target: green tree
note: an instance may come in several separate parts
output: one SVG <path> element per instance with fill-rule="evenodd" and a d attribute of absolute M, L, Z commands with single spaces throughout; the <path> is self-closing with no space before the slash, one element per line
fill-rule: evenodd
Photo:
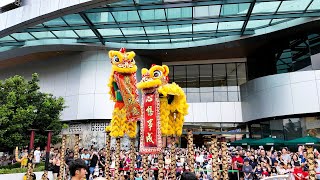
<path fill-rule="evenodd" d="M 63 125 L 59 119 L 61 113 L 64 107 L 64 101 L 62 97 L 57 98 L 50 94 L 40 92 L 39 81 L 38 74 L 34 73 L 30 81 L 28 81 L 22 77 L 17 75 L 0 82 L 0 150 L 11 150 L 16 146 L 25 146 L 29 144 L 30 133 L 27 129 L 37 129 L 35 139 L 35 145 L 43 147 L 46 145 L 47 139 L 47 132 L 44 130 L 53 130 L 53 134 L 52 143 L 57 143 L 59 139 L 58 135 L 61 131 Z"/>

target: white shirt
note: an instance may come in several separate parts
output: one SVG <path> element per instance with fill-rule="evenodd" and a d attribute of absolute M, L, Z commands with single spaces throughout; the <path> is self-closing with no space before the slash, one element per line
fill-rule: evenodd
<path fill-rule="evenodd" d="M 41 153 L 39 150 L 35 150 L 34 153 L 35 162 L 38 163 L 40 163 L 40 159 Z"/>

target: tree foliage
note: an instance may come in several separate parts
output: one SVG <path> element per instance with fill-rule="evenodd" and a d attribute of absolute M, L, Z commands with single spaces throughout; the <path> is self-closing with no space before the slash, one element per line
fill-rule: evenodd
<path fill-rule="evenodd" d="M 53 134 L 52 143 L 57 143 L 59 140 L 58 135 L 61 131 L 63 125 L 59 119 L 61 113 L 64 107 L 64 101 L 62 97 L 57 98 L 50 94 L 40 92 L 39 81 L 38 75 L 35 73 L 30 81 L 28 81 L 22 77 L 17 75 L 0 82 L 0 150 L 11 150 L 16 146 L 26 146 L 29 144 L 30 136 L 28 129 L 37 129 L 35 137 L 35 145 L 43 147 L 46 145 L 47 139 L 47 134 L 46 130 L 53 130 Z"/>

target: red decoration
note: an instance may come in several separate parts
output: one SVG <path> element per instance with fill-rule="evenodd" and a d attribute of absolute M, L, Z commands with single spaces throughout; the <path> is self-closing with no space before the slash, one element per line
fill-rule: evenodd
<path fill-rule="evenodd" d="M 138 91 L 135 85 L 137 83 L 136 74 L 137 73 L 127 74 L 123 74 L 115 72 L 114 74 L 114 78 L 120 90 L 126 110 L 126 116 L 128 121 L 130 122 L 137 121 L 140 117 L 140 111 L 139 96 Z"/>
<path fill-rule="evenodd" d="M 157 91 L 153 91 L 155 92 L 147 93 L 143 93 L 142 102 L 143 100 L 142 105 L 141 128 L 140 137 L 141 135 L 140 142 L 140 152 L 143 154 L 156 154 L 160 152 L 162 147 L 162 142 L 160 126 L 160 108 L 159 95 Z"/>
<path fill-rule="evenodd" d="M 120 51 L 121 53 L 125 53 L 126 52 L 126 48 L 121 48 Z"/>

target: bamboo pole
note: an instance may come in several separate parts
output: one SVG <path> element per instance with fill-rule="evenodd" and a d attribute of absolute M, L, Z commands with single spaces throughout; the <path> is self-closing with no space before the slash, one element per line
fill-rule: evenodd
<path fill-rule="evenodd" d="M 64 174 L 65 162 L 65 158 L 66 142 L 66 135 L 62 135 L 62 146 L 60 156 L 60 168 L 58 180 L 63 180 L 64 178 Z"/>
<path fill-rule="evenodd" d="M 80 135 L 79 134 L 75 134 L 75 139 L 74 154 L 74 159 L 78 159 L 79 157 L 79 147 Z"/>
<path fill-rule="evenodd" d="M 135 163 L 136 158 L 135 151 L 135 138 L 132 138 L 130 142 L 130 179 L 134 179 L 134 175 L 135 171 L 134 173 Z"/>
<path fill-rule="evenodd" d="M 164 178 L 164 165 L 163 154 L 162 150 L 161 150 L 158 156 L 158 163 L 159 161 L 158 166 L 158 180 L 163 180 Z"/>
<path fill-rule="evenodd" d="M 220 168 L 218 162 L 218 158 L 219 154 L 217 144 L 217 140 L 216 136 L 213 135 L 211 141 L 211 145 L 212 161 L 212 176 L 213 180 L 218 180 L 219 178 L 219 172 Z"/>
<path fill-rule="evenodd" d="M 227 148 L 227 143 L 225 137 L 222 137 L 221 140 L 221 148 L 222 164 L 222 170 L 221 177 L 223 180 L 227 180 L 229 179 L 228 172 L 228 163 Z"/>
<path fill-rule="evenodd" d="M 111 157 L 110 153 L 111 155 L 110 150 L 110 143 L 111 139 L 110 132 L 106 132 L 106 141 L 105 154 L 106 152 L 105 157 L 105 174 L 106 180 L 110 180 L 111 178 L 109 174 L 110 168 L 110 161 Z"/>
<path fill-rule="evenodd" d="M 34 153 L 33 149 L 32 149 L 29 154 L 28 159 L 28 165 L 27 174 L 27 178 L 25 179 L 30 180 L 32 180 L 31 175 L 31 173 L 33 169 L 33 162 L 32 164 L 33 154 Z"/>
<path fill-rule="evenodd" d="M 119 178 L 120 173 L 119 175 L 120 161 L 120 138 L 118 138 L 120 137 L 116 138 L 116 157 L 115 168 L 114 179 L 119 179 L 120 177 Z"/>
<path fill-rule="evenodd" d="M 188 165 L 190 169 L 190 172 L 194 172 L 194 157 L 193 142 L 193 133 L 191 129 L 189 129 L 188 132 L 188 138 L 187 136 L 188 140 L 187 139 L 188 143 Z"/>
<path fill-rule="evenodd" d="M 147 162 L 148 154 L 143 154 L 142 161 L 143 166 L 143 170 L 142 179 L 144 180 L 148 180 L 148 166 Z"/>
<path fill-rule="evenodd" d="M 309 169 L 308 167 L 309 175 L 309 180 L 316 180 L 317 178 L 316 179 L 315 163 L 314 156 L 313 147 L 312 145 L 308 145 L 306 146 L 307 150 L 307 162 Z"/>
<path fill-rule="evenodd" d="M 175 138 L 173 135 L 171 138 L 171 155 L 170 174 L 171 178 L 174 180 L 176 179 L 176 155 L 175 150 L 176 150 L 175 146 L 176 142 L 175 144 Z"/>

